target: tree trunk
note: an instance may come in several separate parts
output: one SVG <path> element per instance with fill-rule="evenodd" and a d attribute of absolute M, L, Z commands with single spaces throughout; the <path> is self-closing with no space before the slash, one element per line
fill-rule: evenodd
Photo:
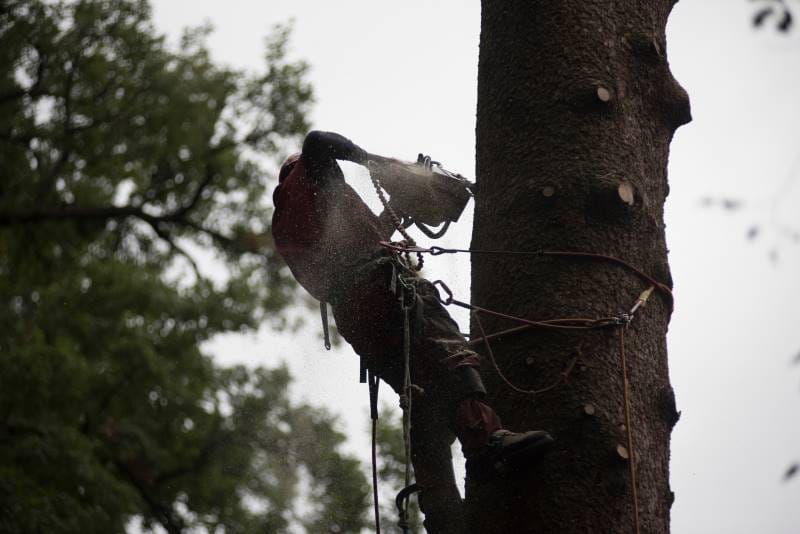
<path fill-rule="evenodd" d="M 483 1 L 479 71 L 477 127 L 477 194 L 472 249 L 583 251 L 617 257 L 671 287 L 662 211 L 668 191 L 666 176 L 669 143 L 676 128 L 690 120 L 688 97 L 670 73 L 665 54 L 665 24 L 673 3 L 665 0 L 534 1 L 528 0 Z M 492 403 L 510 430 L 548 429 L 557 441 L 545 460 L 529 469 L 482 485 L 468 480 L 467 499 L 470 523 L 478 533 L 601 533 L 636 532 L 628 447 L 618 327 L 585 330 L 531 329 L 490 341 L 499 367 L 512 383 L 526 390 L 559 384 L 538 396 L 515 393 L 488 365 L 484 373 Z M 472 301 L 475 305 L 531 319 L 619 316 L 629 310 L 650 283 L 632 269 L 595 257 L 472 255 Z M 668 482 L 669 436 L 678 416 L 668 376 L 665 336 L 672 306 L 668 292 L 657 290 L 624 331 L 632 438 L 640 533 L 668 533 L 672 495 Z M 518 325 L 483 314 L 479 318 L 487 334 Z M 473 316 L 472 337 L 481 337 Z"/>

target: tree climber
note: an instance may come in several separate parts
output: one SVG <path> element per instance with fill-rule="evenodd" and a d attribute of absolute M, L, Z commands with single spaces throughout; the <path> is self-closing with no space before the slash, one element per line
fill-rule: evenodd
<path fill-rule="evenodd" d="M 300 284 L 317 300 L 330 303 L 339 333 L 348 341 L 370 371 L 388 383 L 397 393 L 403 394 L 403 353 L 404 319 L 396 291 L 400 287 L 413 287 L 414 300 L 411 319 L 411 377 L 414 389 L 411 429 L 412 463 L 420 493 L 419 499 L 429 531 L 452 531 L 430 524 L 439 511 L 461 507 L 461 501 L 454 484 L 440 479 L 445 468 L 445 477 L 454 480 L 449 446 L 456 435 L 467 460 L 467 475 L 476 478 L 492 476 L 497 465 L 521 465 L 539 456 L 554 440 L 544 431 L 513 433 L 503 429 L 497 413 L 483 401 L 486 393 L 479 372 L 479 357 L 466 343 L 456 324 L 439 300 L 436 287 L 405 265 L 395 253 L 379 245 L 392 234 L 347 183 L 336 160 L 347 160 L 364 166 L 385 165 L 397 161 L 370 154 L 339 134 L 315 131 L 306 135 L 301 153 L 290 156 L 282 166 L 273 198 L 275 207 L 272 224 L 275 246 Z"/>

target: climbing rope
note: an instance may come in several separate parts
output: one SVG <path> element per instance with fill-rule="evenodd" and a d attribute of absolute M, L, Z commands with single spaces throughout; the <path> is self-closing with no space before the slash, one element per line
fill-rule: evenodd
<path fill-rule="evenodd" d="M 507 379 L 497 363 L 489 340 L 492 336 L 487 335 L 480 319 L 480 312 L 485 312 L 526 323 L 523 327 L 508 330 L 492 335 L 496 337 L 509 332 L 517 332 L 535 326 L 548 328 L 581 329 L 603 328 L 611 326 L 615 327 L 618 333 L 618 351 L 620 356 L 623 390 L 623 400 L 628 456 L 629 477 L 635 528 L 636 534 L 640 534 L 640 529 L 637 488 L 635 470 L 635 455 L 630 414 L 630 405 L 624 337 L 625 329 L 632 320 L 635 313 L 645 302 L 654 289 L 651 285 L 639 297 L 629 313 L 623 314 L 616 318 L 604 318 L 599 320 L 579 319 L 558 319 L 547 321 L 531 321 L 521 318 L 499 313 L 455 300 L 451 296 L 441 302 L 459 305 L 465 305 L 473 310 L 471 314 L 482 337 L 473 341 L 484 343 L 493 368 L 502 381 L 512 390 L 522 394 L 537 395 L 553 389 L 559 385 L 562 380 L 566 381 L 577 359 L 573 359 L 562 374 L 562 378 L 543 388 L 527 390 L 517 386 Z M 556 321 L 589 321 L 583 325 L 569 325 L 557 324 Z M 446 287 L 443 282 L 438 281 L 441 286 Z"/>
<path fill-rule="evenodd" d="M 456 305 L 470 310 L 480 333 L 481 337 L 470 340 L 469 345 L 485 344 L 491 365 L 497 374 L 509 388 L 520 393 L 535 395 L 551 390 L 560 383 L 561 379 L 547 387 L 537 390 L 526 390 L 515 385 L 506 378 L 497 363 L 489 340 L 501 336 L 519 332 L 533 327 L 572 330 L 585 330 L 612 327 L 624 327 L 631 322 L 635 313 L 647 300 L 654 290 L 653 285 L 642 292 L 629 312 L 614 316 L 605 317 L 597 319 L 579 318 L 566 318 L 535 321 L 491 310 L 455 299 L 449 287 L 441 279 L 432 283 L 442 288 L 448 297 L 440 300 L 443 305 Z M 487 336 L 480 318 L 481 312 L 517 322 L 523 323 L 523 326 L 507 329 Z M 573 363 L 565 370 L 564 379 L 566 379 Z"/>
<path fill-rule="evenodd" d="M 436 256 L 446 254 L 466 253 L 472 255 L 499 255 L 522 256 L 561 257 L 569 257 L 593 259 L 614 263 L 623 267 L 647 281 L 662 293 L 668 300 L 671 310 L 674 300 L 671 289 L 665 284 L 657 280 L 640 269 L 627 262 L 616 257 L 595 253 L 576 251 L 549 251 L 545 250 L 535 251 L 493 250 L 446 248 L 435 246 L 426 248 L 411 244 L 384 241 L 379 244 L 385 248 L 399 252 L 408 253 L 414 252 L 418 255 L 427 253 Z"/>
<path fill-rule="evenodd" d="M 633 446 L 632 430 L 630 419 L 630 408 L 625 347 L 625 330 L 628 325 L 621 325 L 617 328 L 618 334 L 620 360 L 622 371 L 624 410 L 627 439 L 629 476 L 633 505 L 635 530 L 636 534 L 640 534 L 640 528 L 638 504 L 638 499 L 635 468 L 635 454 Z"/>
<path fill-rule="evenodd" d="M 403 414 L 403 435 L 405 459 L 404 488 L 401 493 L 411 487 L 411 422 L 412 400 L 412 387 L 410 365 L 411 339 L 410 311 L 416 302 L 416 290 L 414 284 L 405 281 L 402 277 L 398 277 L 402 288 L 399 295 L 400 304 L 403 315 L 403 349 L 404 367 L 403 388 L 400 397 L 400 404 Z M 409 532 L 407 498 L 403 507 L 398 506 L 399 517 L 398 524 L 404 534 Z M 401 499 L 395 502 L 403 502 Z"/>
<path fill-rule="evenodd" d="M 535 321 L 491 310 L 455 299 L 452 292 L 442 280 L 436 280 L 433 284 L 442 288 L 447 296 L 443 298 L 439 297 L 443 305 L 456 305 L 470 310 L 482 337 L 468 341 L 471 346 L 482 342 L 485 346 L 494 370 L 507 386 L 518 393 L 533 395 L 541 394 L 554 388 L 560 383 L 561 379 L 544 388 L 527 390 L 516 386 L 505 377 L 497 363 L 489 339 L 520 332 L 533 327 L 572 330 L 583 330 L 612 327 L 617 330 L 623 392 L 623 404 L 627 443 L 629 477 L 635 530 L 636 534 L 640 533 L 639 508 L 635 469 L 636 459 L 630 413 L 630 405 L 625 346 L 625 331 L 639 309 L 644 306 L 652 293 L 657 289 L 667 298 L 671 310 L 674 303 L 670 288 L 632 265 L 620 259 L 596 253 L 553 251 L 519 251 L 456 249 L 445 249 L 441 247 L 424 248 L 404 243 L 381 242 L 382 246 L 399 252 L 438 255 L 448 253 L 490 254 L 524 256 L 555 256 L 588 258 L 608 261 L 622 266 L 649 282 L 652 285 L 643 291 L 628 312 L 617 315 L 595 319 L 585 318 L 563 318 Z M 523 325 L 487 335 L 480 319 L 481 312 L 521 323 Z M 575 361 L 572 361 L 562 375 L 565 382 Z"/>
<path fill-rule="evenodd" d="M 417 301 L 416 286 L 408 281 L 393 268 L 392 281 L 390 289 L 398 294 L 398 300 L 403 316 L 403 386 L 399 401 L 403 414 L 402 419 L 405 462 L 404 486 L 395 499 L 399 514 L 398 525 L 404 534 L 409 534 L 408 507 L 410 496 L 420 490 L 417 485 L 411 483 L 411 419 L 412 399 L 414 387 L 411 380 L 411 327 L 410 314 Z M 377 534 L 381 532 L 379 506 L 377 464 L 377 454 L 378 388 L 380 377 L 367 368 L 362 361 L 361 382 L 367 382 L 369 387 L 371 426 L 372 433 L 371 448 L 374 518 Z M 400 291 L 396 291 L 398 281 L 400 285 Z"/>

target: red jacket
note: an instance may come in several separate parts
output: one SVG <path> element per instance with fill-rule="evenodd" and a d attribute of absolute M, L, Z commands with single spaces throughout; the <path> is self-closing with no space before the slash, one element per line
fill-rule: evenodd
<path fill-rule="evenodd" d="M 330 141 L 329 135 L 314 131 L 306 139 L 300 159 L 290 158 L 284 166 L 290 165 L 289 173 L 280 181 L 273 194 L 274 210 L 272 222 L 272 232 L 277 249 L 298 281 L 312 296 L 322 301 L 330 301 L 349 279 L 354 269 L 381 250 L 379 242 L 386 239 L 377 217 L 346 182 L 335 158 L 339 154 L 326 144 L 320 145 L 312 136 L 320 133 L 325 141 Z M 358 160 L 366 161 L 362 150 Z M 326 148 L 331 148 L 330 153 L 324 153 Z"/>

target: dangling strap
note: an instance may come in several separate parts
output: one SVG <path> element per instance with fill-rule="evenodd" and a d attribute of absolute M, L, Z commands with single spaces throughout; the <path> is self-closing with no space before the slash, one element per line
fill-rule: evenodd
<path fill-rule="evenodd" d="M 328 320 L 328 316 L 327 303 L 324 301 L 320 301 L 320 311 L 321 319 L 323 330 L 324 342 L 324 346 L 326 350 L 330 350 L 331 348 L 330 336 Z"/>
<path fill-rule="evenodd" d="M 380 378 L 372 373 L 371 371 L 367 370 L 367 379 L 369 392 L 371 425 L 372 435 L 371 452 L 373 497 L 375 525 L 376 533 L 381 534 L 380 522 L 377 469 L 377 432 L 378 410 L 378 391 Z"/>

